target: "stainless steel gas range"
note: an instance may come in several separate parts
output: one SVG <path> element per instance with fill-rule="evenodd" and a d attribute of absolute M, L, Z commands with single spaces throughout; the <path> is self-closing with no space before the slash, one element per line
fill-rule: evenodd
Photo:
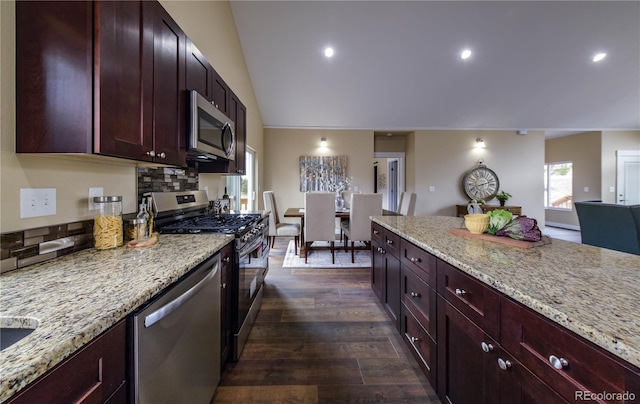
<path fill-rule="evenodd" d="M 234 334 L 233 341 L 233 361 L 238 360 L 261 305 L 264 279 L 268 271 L 269 246 L 268 241 L 268 217 L 260 213 L 244 213 L 212 214 L 209 208 L 209 201 L 205 191 L 185 191 L 181 192 L 171 192 L 153 193 L 155 220 L 155 227 L 159 233 L 169 233 L 173 234 L 222 233 L 235 235 L 235 250 L 232 280 L 231 305 L 231 328 Z"/>

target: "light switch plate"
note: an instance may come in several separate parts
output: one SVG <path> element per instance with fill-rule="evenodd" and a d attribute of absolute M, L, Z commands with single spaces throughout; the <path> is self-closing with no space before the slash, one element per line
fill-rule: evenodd
<path fill-rule="evenodd" d="M 93 197 L 98 196 L 102 196 L 104 195 L 104 191 L 102 187 L 91 187 L 90 189 L 89 187 L 88 206 L 89 211 L 98 209 L 94 206 Z"/>
<path fill-rule="evenodd" d="M 20 219 L 28 218 L 55 215 L 56 213 L 56 188 L 20 188 Z"/>
<path fill-rule="evenodd" d="M 429 186 L 429 192 L 435 192 L 435 186 Z"/>

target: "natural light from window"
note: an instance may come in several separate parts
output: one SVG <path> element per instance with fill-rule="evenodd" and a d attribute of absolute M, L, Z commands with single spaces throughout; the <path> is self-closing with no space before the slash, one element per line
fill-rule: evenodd
<path fill-rule="evenodd" d="M 556 209 L 563 209 L 572 210 L 572 162 L 547 163 L 544 168 L 544 183 L 545 187 L 544 196 L 544 204 L 545 208 Z"/>

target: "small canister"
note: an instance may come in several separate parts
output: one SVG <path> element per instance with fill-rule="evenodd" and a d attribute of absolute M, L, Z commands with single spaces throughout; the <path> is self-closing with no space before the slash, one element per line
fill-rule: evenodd
<path fill-rule="evenodd" d="M 118 247 L 123 245 L 123 241 L 122 196 L 100 196 L 93 199 L 94 203 L 99 210 L 94 219 L 94 237 L 96 249 L 108 249 Z"/>
<path fill-rule="evenodd" d="M 125 243 L 133 240 L 140 241 L 146 239 L 146 221 L 134 217 L 125 219 L 125 226 L 124 224 L 125 232 Z"/>

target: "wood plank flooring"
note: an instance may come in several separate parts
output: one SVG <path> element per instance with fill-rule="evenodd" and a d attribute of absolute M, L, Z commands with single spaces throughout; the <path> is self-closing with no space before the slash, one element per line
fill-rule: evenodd
<path fill-rule="evenodd" d="M 384 311 L 370 287 L 370 268 L 358 269 L 307 269 L 281 268 L 289 239 L 279 237 L 270 254 L 270 269 L 266 279 L 263 303 L 239 362 L 227 364 L 212 403 L 441 403 Z"/>

